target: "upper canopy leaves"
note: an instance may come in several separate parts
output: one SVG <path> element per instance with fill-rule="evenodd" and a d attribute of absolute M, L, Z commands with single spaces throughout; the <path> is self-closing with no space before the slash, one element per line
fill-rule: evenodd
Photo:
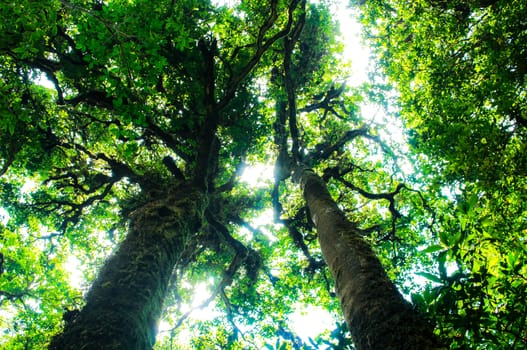
<path fill-rule="evenodd" d="M 527 23 L 525 19 L 526 4 L 521 1 L 419 1 L 408 3 L 393 1 L 378 1 L 361 3 L 362 21 L 366 29 L 366 37 L 372 42 L 382 72 L 387 75 L 400 95 L 401 114 L 409 128 L 410 141 L 416 151 L 420 152 L 420 165 L 440 196 L 453 203 L 448 206 L 440 205 L 437 210 L 439 245 L 430 245 L 428 249 L 436 252 L 439 278 L 430 280 L 442 284 L 430 288 L 422 303 L 432 315 L 436 315 L 443 333 L 449 332 L 455 339 L 453 346 L 467 348 L 521 347 L 525 338 L 525 308 L 519 301 L 526 296 L 525 269 L 516 264 L 527 259 L 525 246 L 514 242 L 524 242 L 527 190 L 525 179 L 526 174 L 527 68 Z M 453 191 L 444 186 L 453 182 L 457 185 Z"/>
<path fill-rule="evenodd" d="M 340 49 L 328 8 L 299 0 L 241 1 L 230 7 L 214 5 L 207 1 L 20 1 L 1 6 L 0 23 L 5 39 L 0 42 L 0 177 L 2 208 L 7 211 L 1 235 L 5 261 L 3 267 L 10 282 L 0 282 L 1 301 L 21 310 L 15 317 L 27 336 L 42 344 L 57 330 L 61 308 L 80 305 L 63 272 L 70 250 L 82 264 L 88 280 L 126 232 L 127 217 L 137 206 L 164 195 L 168 186 L 198 186 L 210 196 L 205 225 L 189 244 L 175 270 L 165 315 L 172 337 L 187 318 L 193 294 L 201 288 L 211 295 L 199 305 L 214 303 L 222 316 L 188 326 L 199 336 L 190 341 L 195 348 L 258 346 L 275 337 L 300 347 L 304 343 L 292 334 L 288 319 L 301 302 L 337 310 L 332 284 L 326 273 L 310 218 L 288 176 L 299 161 L 319 172 L 342 208 L 372 242 L 388 270 L 406 292 L 415 291 L 413 268 L 440 286 L 414 297 L 417 305 L 431 312 L 446 335 L 465 330 L 475 342 L 518 342 L 520 319 L 512 312 L 524 295 L 522 238 L 525 204 L 525 140 L 524 5 L 480 2 L 367 2 L 364 19 L 382 66 L 400 90 L 402 114 L 410 129 L 413 145 L 441 163 L 422 164 L 425 174 L 404 178 L 399 157 L 404 153 L 360 117 L 358 106 L 366 89 L 350 89 L 344 82 L 347 73 L 336 54 Z M 246 163 L 267 162 L 276 158 L 275 183 L 254 188 L 238 180 Z M 457 180 L 466 185 L 453 205 L 432 186 L 429 193 L 416 191 L 437 167 L 446 172 L 434 184 Z M 312 343 L 349 344 L 340 326 Z M 490 330 L 484 334 L 462 323 L 467 319 Z M 157 344 L 161 348 L 173 345 L 169 336 Z M 452 261 L 460 266 L 458 273 L 449 273 Z M 471 287 L 468 282 L 480 283 L 488 289 Z M 25 339 L 10 339 L 14 348 Z M 502 336 L 496 334 L 504 328 L 513 330 Z M 273 212 L 278 225 L 270 221 Z"/>

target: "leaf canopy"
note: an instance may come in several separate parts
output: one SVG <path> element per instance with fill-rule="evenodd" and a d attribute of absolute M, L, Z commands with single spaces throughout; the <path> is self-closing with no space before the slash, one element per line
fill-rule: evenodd
<path fill-rule="evenodd" d="M 438 236 L 440 244 L 429 245 L 423 252 L 436 254 L 439 274 L 421 274 L 434 283 L 418 303 L 438 321 L 440 332 L 454 337 L 452 348 L 521 348 L 525 346 L 525 308 L 522 301 L 525 297 L 525 268 L 518 266 L 526 260 L 525 240 L 526 192 L 525 182 L 526 108 L 525 93 L 527 89 L 525 63 L 527 48 L 525 38 L 527 34 L 524 17 L 525 3 L 517 1 L 419 1 L 409 4 L 393 1 L 364 2 L 360 7 L 366 37 L 373 46 L 374 55 L 378 58 L 379 71 L 386 75 L 399 94 L 400 113 L 406 124 L 410 143 L 414 150 L 422 154 L 418 163 L 434 191 L 448 200 L 436 209 L 440 229 Z"/>
<path fill-rule="evenodd" d="M 188 242 L 172 276 L 155 349 L 189 348 L 352 349 L 310 216 L 290 175 L 293 161 L 307 164 L 322 176 L 344 213 L 359 227 L 402 292 L 437 325 L 437 333 L 451 341 L 451 348 L 520 348 L 525 345 L 526 249 L 525 74 L 525 5 L 520 1 L 418 1 L 414 2 L 376 1 L 356 3 L 378 66 L 378 79 L 356 88 L 347 87 L 348 66 L 338 58 L 341 47 L 328 3 L 310 4 L 300 0 L 240 1 L 225 7 L 205 0 L 149 1 L 22 0 L 0 5 L 0 171 L 1 224 L 0 229 L 0 322 L 7 331 L 0 341 L 5 348 L 43 348 L 83 303 L 82 296 L 104 262 L 126 236 L 130 217 L 140 206 L 155 202 L 174 186 L 189 182 L 206 189 L 209 202 L 202 227 Z M 299 309 L 313 307 L 325 309 L 336 319 L 320 333 L 301 338 L 293 321 Z M 385 122 L 364 115 L 365 103 L 387 104 Z M 254 185 L 241 175 L 258 164 L 272 175 Z M 404 121 L 410 148 L 391 134 L 400 120 Z"/>

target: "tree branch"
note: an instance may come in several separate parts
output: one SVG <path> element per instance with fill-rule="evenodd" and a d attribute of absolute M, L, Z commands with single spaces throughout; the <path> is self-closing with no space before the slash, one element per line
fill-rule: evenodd
<path fill-rule="evenodd" d="M 299 20 L 292 32 L 290 36 L 284 39 L 284 62 L 283 60 L 285 78 L 284 81 L 285 89 L 287 94 L 289 127 L 292 141 L 291 152 L 295 163 L 302 161 L 302 156 L 299 147 L 299 139 L 300 137 L 297 124 L 296 87 L 295 81 L 292 76 L 292 53 L 301 33 L 305 23 L 305 10 L 300 16 Z M 303 1 L 303 5 L 305 8 L 305 1 Z"/>
<path fill-rule="evenodd" d="M 269 39 L 265 40 L 265 35 L 274 24 L 278 17 L 277 8 L 278 4 L 278 0 L 271 0 L 271 13 L 259 31 L 256 44 L 256 52 L 249 61 L 232 81 L 230 85 L 226 88 L 226 92 L 223 98 L 219 101 L 217 106 L 219 110 L 223 109 L 233 98 L 240 84 L 258 63 L 263 55 L 275 42 L 284 37 L 290 32 L 292 25 L 294 21 L 293 17 L 293 13 L 301 1 L 305 8 L 305 0 L 292 0 L 288 7 L 288 19 L 285 28 L 275 34 Z"/>
<path fill-rule="evenodd" d="M 314 162 L 324 160 L 329 158 L 334 152 L 339 150 L 347 143 L 351 141 L 360 136 L 368 137 L 368 128 L 364 127 L 362 128 L 348 131 L 344 134 L 334 143 L 321 143 L 315 146 L 315 149 L 309 153 L 305 160 L 305 163 L 310 164 Z"/>
<path fill-rule="evenodd" d="M 389 201 L 389 210 L 391 214 L 392 218 L 391 223 L 391 229 L 390 236 L 395 238 L 396 224 L 396 220 L 402 217 L 402 216 L 395 206 L 395 196 L 400 193 L 401 189 L 407 189 L 406 185 L 402 183 L 398 184 L 395 190 L 391 192 L 385 193 L 370 193 L 359 187 L 354 185 L 350 182 L 340 177 L 336 179 L 343 183 L 347 187 L 357 192 L 364 197 L 373 200 L 379 200 L 383 199 Z"/>

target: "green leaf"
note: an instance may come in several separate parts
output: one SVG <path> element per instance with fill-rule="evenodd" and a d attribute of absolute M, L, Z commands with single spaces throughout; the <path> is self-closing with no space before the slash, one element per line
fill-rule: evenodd
<path fill-rule="evenodd" d="M 115 138 L 117 139 L 119 138 L 121 134 L 120 129 L 117 125 L 113 124 L 111 124 L 108 126 L 108 130 L 111 135 Z"/>
<path fill-rule="evenodd" d="M 467 213 L 471 213 L 473 211 L 477 204 L 479 199 L 477 194 L 472 194 L 469 199 L 468 202 L 468 204 Z"/>
<path fill-rule="evenodd" d="M 444 246 L 440 245 L 433 245 L 429 246 L 420 252 L 426 254 L 432 253 L 443 250 L 444 248 Z"/>
<path fill-rule="evenodd" d="M 134 142 L 135 143 L 129 143 L 125 144 L 124 152 L 124 156 L 127 158 L 131 159 L 131 158 L 135 157 L 136 153 L 137 153 L 139 148 L 138 144 Z"/>
<path fill-rule="evenodd" d="M 440 283 L 442 284 L 443 283 L 442 279 L 435 275 L 425 272 L 416 272 L 417 275 L 424 277 L 433 282 Z"/>

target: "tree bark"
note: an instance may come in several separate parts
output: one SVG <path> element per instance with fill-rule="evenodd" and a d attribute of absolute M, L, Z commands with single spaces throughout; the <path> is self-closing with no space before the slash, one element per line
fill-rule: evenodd
<path fill-rule="evenodd" d="M 299 182 L 317 231 L 320 244 L 324 258 L 330 269 L 336 284 L 336 290 L 347 323 L 357 350 L 375 349 L 384 350 L 395 349 L 399 350 L 408 349 L 422 350 L 431 349 L 444 349 L 434 335 L 432 326 L 424 320 L 402 296 L 386 274 L 380 262 L 369 245 L 360 235 L 355 224 L 348 220 L 331 197 L 323 180 L 311 170 L 300 165 L 295 173 L 295 180 Z"/>
<path fill-rule="evenodd" d="M 103 350 L 107 349 L 150 350 L 154 344 L 157 331 L 157 322 L 160 316 L 169 281 L 174 267 L 189 241 L 200 225 L 206 203 L 205 194 L 188 187 L 172 190 L 167 190 L 164 198 L 158 198 L 132 212 L 128 235 L 120 245 L 116 253 L 108 259 L 86 296 L 86 304 L 77 316 L 67 319 L 63 332 L 53 338 L 49 348 L 64 350 Z"/>

